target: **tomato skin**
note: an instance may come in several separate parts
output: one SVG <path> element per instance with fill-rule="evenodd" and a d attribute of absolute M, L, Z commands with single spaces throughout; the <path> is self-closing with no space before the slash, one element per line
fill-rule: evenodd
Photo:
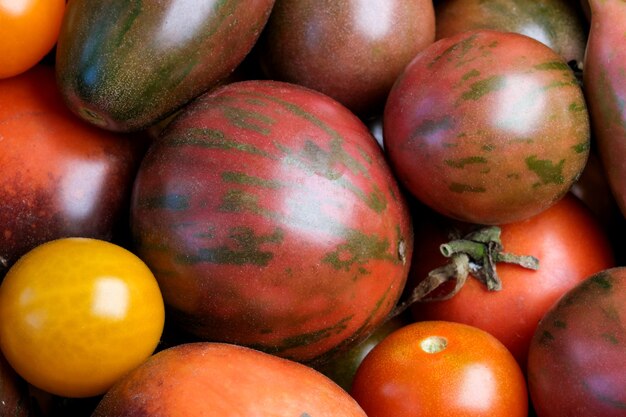
<path fill-rule="evenodd" d="M 143 136 L 114 134 L 89 125 L 76 117 L 65 107 L 56 88 L 53 68 L 40 65 L 21 75 L 0 81 L 0 141 L 2 148 L 0 155 L 0 192 L 3 197 L 0 206 L 0 259 L 9 266 L 30 249 L 49 240 L 69 236 L 89 237 L 107 240 L 113 239 L 117 227 L 124 218 L 135 173 L 147 144 Z M 0 265 L 0 277 L 5 272 Z"/>
<path fill-rule="evenodd" d="M 462 324 L 442 321 L 429 321 L 410 324 L 390 334 L 366 356 L 356 373 L 351 393 L 369 417 L 388 417 L 454 416 L 526 417 L 528 412 L 528 400 L 524 376 L 517 363 L 508 350 L 495 338 L 482 330 Z M 437 348 L 436 342 L 443 339 L 447 340 L 443 350 L 431 352 L 428 348 Z"/>
<path fill-rule="evenodd" d="M 584 168 L 590 148 L 589 120 L 585 99 L 573 72 L 562 58 L 547 46 L 531 38 L 519 34 L 484 30 L 465 32 L 437 41 L 417 55 L 394 84 L 385 106 L 383 125 L 385 150 L 398 178 L 411 194 L 430 207 L 447 216 L 471 223 L 498 225 L 522 220 L 538 213 L 555 203 L 567 192 Z"/>
<path fill-rule="evenodd" d="M 538 417 L 582 416 L 589 417 L 622 417 L 626 415 L 626 267 L 617 267 L 594 274 L 566 293 L 543 317 L 533 337 L 528 356 L 528 383 L 532 402 Z"/>
<path fill-rule="evenodd" d="M 559 297 L 590 275 L 615 265 L 611 243 L 603 228 L 591 211 L 575 195 L 569 194 L 547 210 L 527 220 L 501 226 L 501 237 L 505 252 L 521 255 L 533 255 L 539 260 L 539 269 L 535 271 L 515 265 L 502 263 L 497 264 L 497 272 L 503 287 L 500 291 L 489 292 L 477 279 L 470 277 L 460 291 L 448 300 L 413 304 L 411 308 L 414 320 L 445 320 L 459 322 L 478 327 L 497 337 L 512 352 L 524 370 L 529 346 L 538 321 Z M 438 231 L 428 218 L 421 219 L 416 238 L 415 251 L 407 288 L 411 288 L 427 276 L 428 272 L 449 262 L 438 251 L 438 245 L 449 241 L 445 231 L 450 222 L 444 223 Z"/>
<path fill-rule="evenodd" d="M 182 417 L 195 416 L 218 417 L 262 416 L 281 417 L 367 417 L 354 399 L 333 382 L 308 366 L 238 345 L 206 342 L 182 343 L 160 351 L 127 375 L 106 393 L 94 411 L 91 417 L 134 417 L 139 416 L 162 417 Z"/>
<path fill-rule="evenodd" d="M 367 2 L 323 0 L 277 0 L 258 47 L 261 65 L 268 78 L 300 84 L 322 92 L 334 98 L 364 118 L 380 113 L 387 95 L 394 81 L 414 55 L 433 42 L 435 38 L 435 16 L 432 0 L 371 0 Z"/>
<path fill-rule="evenodd" d="M 0 79 L 11 77 L 24 72 L 36 65 L 54 46 L 58 37 L 65 9 L 65 0 L 0 0 Z"/>
<path fill-rule="evenodd" d="M 102 394 L 124 374 L 145 360 L 157 347 L 164 325 L 164 304 L 156 280 L 145 264 L 133 254 L 119 246 L 100 240 L 84 238 L 64 238 L 45 243 L 28 252 L 10 269 L 0 287 L 0 348 L 16 372 L 32 385 L 52 394 L 68 397 L 87 397 Z"/>
<path fill-rule="evenodd" d="M 582 64 L 586 40 L 586 31 L 584 19 L 577 4 L 561 0 L 546 0 L 535 2 L 520 2 L 513 0 L 449 0 L 439 3 L 436 10 L 437 24 L 437 39 L 451 36 L 464 31 L 489 28 L 490 29 L 519 33 L 533 38 L 544 43 L 564 58 L 567 62 L 574 61 Z"/>

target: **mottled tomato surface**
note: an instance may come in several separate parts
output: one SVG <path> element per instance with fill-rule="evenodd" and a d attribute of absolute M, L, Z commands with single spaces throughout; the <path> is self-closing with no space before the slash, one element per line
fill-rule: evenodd
<path fill-rule="evenodd" d="M 626 156 L 626 108 L 624 104 L 626 97 L 626 50 L 614 46 L 623 44 L 624 36 L 623 26 L 626 21 L 626 2 L 617 0 L 601 1 L 593 0 L 589 2 L 592 11 L 588 47 L 583 71 L 585 93 L 588 100 L 593 132 L 609 183 L 622 213 L 626 213 L 626 165 L 623 161 Z"/>
<path fill-rule="evenodd" d="M 535 39 L 550 47 L 568 62 L 582 65 L 587 37 L 586 23 L 579 5 L 575 2 L 568 0 L 541 0 L 537 1 L 515 0 L 447 0 L 438 3 L 436 10 L 437 28 L 437 39 L 455 35 L 463 31 L 485 29 L 490 29 L 520 33 Z"/>
<path fill-rule="evenodd" d="M 371 350 L 357 370 L 350 393 L 362 407 L 369 417 L 430 417 L 437 416 L 494 417 L 528 417 L 528 397 L 525 379 L 519 366 L 508 350 L 495 338 L 488 333 L 474 327 L 458 323 L 439 321 L 425 321 L 407 325 L 391 333 Z"/>
<path fill-rule="evenodd" d="M 322 374 L 302 364 L 240 346 L 215 343 L 186 343 L 164 350 L 156 354 L 129 374 L 106 394 L 94 412 L 93 417 L 186 417 L 190 416 L 225 417 L 256 416 L 291 417 L 366 417 L 364 412 L 346 392 Z"/>
<path fill-rule="evenodd" d="M 81 121 L 67 110 L 57 92 L 53 67 L 38 66 L 21 75 L 0 81 L 0 190 L 2 202 L 0 207 L 0 275 L 20 256 L 44 241 L 67 236 L 76 236 L 112 239 L 116 225 L 125 215 L 135 172 L 145 148 L 144 141 L 136 137 L 122 136 L 103 131 Z"/>
<path fill-rule="evenodd" d="M 539 417 L 581 416 L 592 417 L 621 417 L 626 415 L 626 268 L 620 267 L 603 271 L 591 276 L 564 295 L 547 313 L 540 322 L 530 346 L 528 362 L 528 382 L 532 401 Z"/>
<path fill-rule="evenodd" d="M 396 78 L 416 54 L 435 40 L 435 18 L 432 0 L 373 0 L 368 1 L 348 0 L 277 0 L 258 48 L 264 72 L 271 78 L 301 84 L 327 94 L 341 102 L 355 112 L 364 115 L 381 112 L 388 92 Z"/>
<path fill-rule="evenodd" d="M 583 170 L 589 153 L 589 119 L 582 91 L 572 71 L 563 59 L 542 43 L 520 34 L 491 31 L 477 31 L 464 33 L 438 41 L 417 55 L 394 85 L 386 104 L 383 124 L 385 148 L 396 174 L 410 192 L 427 205 L 448 216 L 472 223 L 499 224 L 522 220 L 536 214 L 552 205 L 564 195 Z"/>
<path fill-rule="evenodd" d="M 363 123 L 344 106 L 322 94 L 299 86 L 273 81 L 248 81 L 230 84 L 202 97 L 171 123 L 144 158 L 136 180 L 131 205 L 132 231 L 138 252 L 155 273 L 170 311 L 170 318 L 192 334 L 203 339 L 243 344 L 291 358 L 308 361 L 362 339 L 382 321 L 397 301 L 407 277 L 413 239 L 409 213 L 405 201 L 377 143 Z"/>
<path fill-rule="evenodd" d="M 411 307 L 415 320 L 446 320 L 464 323 L 483 329 L 499 339 L 512 353 L 524 370 L 530 342 L 538 322 L 557 299 L 591 274 L 615 266 L 611 244 L 605 231 L 590 210 L 573 195 L 568 195 L 544 212 L 525 220 L 501 226 L 501 238 L 504 252 L 519 255 L 531 255 L 539 260 L 538 270 L 526 269 L 519 265 L 500 262 L 496 264 L 496 271 L 502 282 L 502 289 L 498 291 L 488 291 L 487 287 L 472 275 L 459 292 L 448 300 L 416 303 Z M 427 276 L 430 271 L 446 264 L 450 260 L 439 253 L 439 245 L 450 241 L 449 233 L 454 225 L 444 219 L 434 221 L 426 216 L 416 219 L 416 241 L 408 289 L 413 287 Z"/>

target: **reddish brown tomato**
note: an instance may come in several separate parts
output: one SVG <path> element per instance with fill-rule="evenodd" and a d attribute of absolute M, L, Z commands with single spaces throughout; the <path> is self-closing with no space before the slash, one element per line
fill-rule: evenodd
<path fill-rule="evenodd" d="M 410 193 L 427 205 L 445 215 L 471 223 L 498 225 L 526 219 L 548 208 L 564 195 L 581 173 L 587 160 L 590 144 L 589 119 L 583 93 L 573 72 L 564 60 L 546 45 L 521 34 L 490 31 L 466 32 L 437 41 L 416 56 L 396 82 L 386 102 L 383 124 L 385 149 L 398 178 Z"/>
<path fill-rule="evenodd" d="M 477 417 L 527 417 L 528 400 L 525 380 L 522 371 L 508 350 L 495 338 L 482 330 L 459 323 L 431 321 L 410 324 L 394 332 L 373 348 L 364 360 L 356 373 L 351 393 L 369 417 L 443 417 L 454 416 Z"/>
<path fill-rule="evenodd" d="M 367 1 L 345 0 L 277 0 L 258 48 L 264 72 L 272 78 L 304 85 L 329 95 L 360 115 L 368 115 L 381 111 L 388 92 L 396 78 L 413 57 L 417 53 L 433 42 L 435 38 L 435 18 L 432 0 L 373 0 Z"/>
<path fill-rule="evenodd" d="M 614 265 L 611 245 L 601 225 L 585 205 L 569 193 L 565 198 L 544 212 L 527 220 L 501 226 L 501 237 L 505 252 L 521 255 L 533 255 L 539 260 L 539 269 L 535 271 L 517 265 L 502 263 L 497 263 L 497 272 L 502 282 L 502 290 L 490 292 L 480 281 L 470 277 L 458 293 L 448 300 L 419 303 L 412 305 L 413 317 L 418 320 L 446 320 L 464 323 L 478 327 L 497 337 L 512 353 L 524 369 L 529 345 L 538 322 L 556 299 L 591 274 Z M 438 246 L 448 240 L 446 233 L 449 222 L 440 223 L 441 228 L 425 219 L 417 227 L 415 251 L 408 288 L 412 288 L 432 270 L 449 261 L 438 253 Z"/>
<path fill-rule="evenodd" d="M 582 64 L 586 40 L 586 32 L 584 18 L 578 4 L 569 0 L 550 0 L 530 1 L 508 0 L 448 0 L 439 3 L 436 9 L 437 27 L 437 39 L 454 35 L 464 31 L 480 29 L 490 29 L 520 33 L 533 38 L 547 45 L 569 62 L 571 61 Z"/>
<path fill-rule="evenodd" d="M 67 110 L 56 90 L 53 67 L 38 66 L 23 74 L 0 81 L 0 183 L 1 198 L 0 213 L 0 274 L 20 256 L 41 243 L 58 237 L 77 236 L 112 239 L 114 228 L 125 212 L 136 167 L 145 146 L 139 140 L 109 133 L 83 123 Z"/>
<path fill-rule="evenodd" d="M 605 270 L 591 276 L 566 293 L 558 302 L 554 304 L 542 319 L 532 340 L 528 360 L 528 384 L 532 402 L 539 417 L 583 416 L 588 417 L 624 417 L 626 413 L 626 267 Z"/>

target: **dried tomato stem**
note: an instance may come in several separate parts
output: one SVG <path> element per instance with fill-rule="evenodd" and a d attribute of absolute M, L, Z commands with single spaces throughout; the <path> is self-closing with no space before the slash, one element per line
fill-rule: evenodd
<path fill-rule="evenodd" d="M 540 267 L 538 259 L 532 256 L 522 256 L 504 252 L 503 246 L 500 238 L 501 230 L 498 226 L 487 226 L 472 232 L 460 239 L 455 239 L 440 246 L 440 252 L 446 257 L 450 259 L 449 263 L 430 272 L 427 277 L 416 286 L 406 301 L 399 304 L 391 313 L 389 317 L 394 317 L 406 310 L 412 303 L 419 302 L 438 301 L 448 299 L 457 294 L 464 284 L 469 274 L 483 283 L 489 291 L 497 291 L 502 289 L 502 283 L 496 272 L 496 263 L 501 262 L 520 265 L 525 268 L 536 270 Z M 456 281 L 454 289 L 442 296 L 429 296 L 435 289 L 452 280 Z"/>

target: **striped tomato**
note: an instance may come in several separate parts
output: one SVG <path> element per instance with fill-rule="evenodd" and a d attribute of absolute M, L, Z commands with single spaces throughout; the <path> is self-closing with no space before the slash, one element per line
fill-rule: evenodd
<path fill-rule="evenodd" d="M 472 223 L 495 224 L 509 223 L 531 217 L 552 205 L 564 195 L 583 170 L 589 154 L 589 116 L 581 88 L 568 64 L 548 46 L 521 34 L 490 31 L 472 31 L 439 40 L 416 56 L 394 85 L 387 102 L 384 117 L 384 145 L 397 175 L 411 193 L 427 205 L 448 216 Z"/>
<path fill-rule="evenodd" d="M 412 244 L 412 229 L 405 201 L 376 141 L 358 118 L 337 102 L 320 93 L 295 85 L 272 81 L 244 81 L 228 85 L 202 97 L 177 117 L 149 151 L 138 173 L 131 203 L 132 229 L 138 252 L 156 274 L 173 321 L 197 338 L 246 345 L 301 361 L 312 361 L 365 337 L 387 316 L 401 293 L 407 276 Z"/>

